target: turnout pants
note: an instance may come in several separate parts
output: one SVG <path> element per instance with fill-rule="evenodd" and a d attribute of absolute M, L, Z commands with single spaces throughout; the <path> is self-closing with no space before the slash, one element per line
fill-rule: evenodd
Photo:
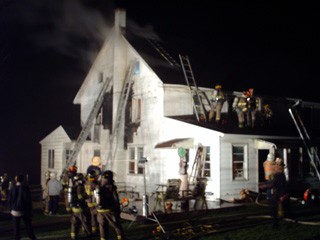
<path fill-rule="evenodd" d="M 100 237 L 101 240 L 103 240 L 108 239 L 109 235 L 109 224 L 113 227 L 117 235 L 117 239 L 120 240 L 124 239 L 123 238 L 123 234 L 122 227 L 119 222 L 118 220 L 117 222 L 113 212 L 111 210 L 107 209 L 102 209 L 104 210 L 98 210 L 98 214 L 97 217 L 99 225 Z"/>

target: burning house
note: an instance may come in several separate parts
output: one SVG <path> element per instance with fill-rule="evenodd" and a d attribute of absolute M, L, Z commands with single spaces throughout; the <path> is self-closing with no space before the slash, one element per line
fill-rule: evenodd
<path fill-rule="evenodd" d="M 225 92 L 225 100 L 221 112 L 221 122 L 217 124 L 208 120 L 208 114 L 210 110 L 210 98 L 215 89 L 197 86 L 193 78 L 188 76 L 188 68 L 192 69 L 190 63 L 184 63 L 185 56 L 175 57 L 167 54 L 158 42 L 138 35 L 126 28 L 126 14 L 124 10 L 116 10 L 114 28 L 106 40 L 74 99 L 74 104 L 80 104 L 80 119 L 82 131 L 74 132 L 63 126 L 58 127 L 41 140 L 41 184 L 45 184 L 45 172 L 50 171 L 60 173 L 70 165 L 76 164 L 79 172 L 85 173 L 94 156 L 100 156 L 104 167 L 115 172 L 116 182 L 122 182 L 134 186 L 136 192 L 153 193 L 159 184 L 165 184 L 170 178 L 181 178 L 182 182 L 187 183 L 198 177 L 207 177 L 207 200 L 215 200 L 238 196 L 241 189 L 246 188 L 258 192 L 259 182 L 264 181 L 263 162 L 270 151 L 284 160 L 288 180 L 296 184 L 309 173 L 318 174 L 313 169 L 305 142 L 301 140 L 297 127 L 288 110 L 296 103 L 296 99 L 274 98 L 263 96 L 255 96 L 259 100 L 255 126 L 239 128 L 236 115 L 232 106 L 235 97 L 240 96 L 241 92 Z M 273 121 L 269 124 L 262 124 L 261 110 L 266 103 L 273 107 Z M 317 110 L 319 105 L 302 101 L 299 107 L 308 111 Z M 316 113 L 313 119 L 317 119 Z M 310 126 L 316 125 L 310 122 Z"/>

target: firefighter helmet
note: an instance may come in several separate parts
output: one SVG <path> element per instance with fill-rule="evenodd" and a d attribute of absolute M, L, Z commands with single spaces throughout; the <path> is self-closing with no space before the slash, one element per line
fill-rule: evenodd
<path fill-rule="evenodd" d="M 83 181 L 84 179 L 84 175 L 81 173 L 76 174 L 74 177 L 74 179 L 77 183 L 79 181 Z"/>
<path fill-rule="evenodd" d="M 92 181 L 94 181 L 95 180 L 97 176 L 96 171 L 93 170 L 91 171 L 87 174 L 87 180 Z"/>
<path fill-rule="evenodd" d="M 215 84 L 215 89 L 217 89 L 217 90 L 222 88 L 222 85 L 218 84 L 216 86 Z"/>
<path fill-rule="evenodd" d="M 76 173 L 77 171 L 77 167 L 74 165 L 73 165 L 69 167 L 69 172 Z"/>
<path fill-rule="evenodd" d="M 113 172 L 109 170 L 107 170 L 103 172 L 102 177 L 102 178 L 106 179 L 113 180 Z"/>

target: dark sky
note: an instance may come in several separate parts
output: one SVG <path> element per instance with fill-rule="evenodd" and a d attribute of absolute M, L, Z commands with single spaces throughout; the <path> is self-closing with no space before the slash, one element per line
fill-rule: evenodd
<path fill-rule="evenodd" d="M 217 83 L 222 84 L 224 89 L 231 91 L 244 91 L 253 86 L 257 95 L 265 95 L 283 97 L 301 98 L 307 101 L 320 101 L 318 91 L 319 67 L 319 14 L 316 7 L 304 1 L 296 4 L 283 0 L 281 4 L 272 5 L 269 1 L 209 1 L 200 5 L 200 1 L 141 1 L 73 0 L 0 0 L 0 124 L 0 174 L 7 172 L 12 175 L 18 172 L 29 173 L 34 183 L 38 181 L 40 165 L 40 146 L 39 141 L 60 125 L 79 125 L 79 106 L 74 106 L 72 102 L 92 63 L 110 27 L 113 11 L 117 6 L 127 9 L 128 27 L 134 27 L 138 31 L 156 34 L 163 41 L 167 42 L 189 56 L 199 86 L 213 87 Z"/>

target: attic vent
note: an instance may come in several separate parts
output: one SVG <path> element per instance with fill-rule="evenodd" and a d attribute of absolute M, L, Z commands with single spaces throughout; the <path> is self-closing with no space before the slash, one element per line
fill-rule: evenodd
<path fill-rule="evenodd" d="M 155 49 L 169 64 L 173 66 L 180 67 L 179 63 L 161 46 L 159 42 L 154 39 L 147 39 L 149 42 Z"/>

